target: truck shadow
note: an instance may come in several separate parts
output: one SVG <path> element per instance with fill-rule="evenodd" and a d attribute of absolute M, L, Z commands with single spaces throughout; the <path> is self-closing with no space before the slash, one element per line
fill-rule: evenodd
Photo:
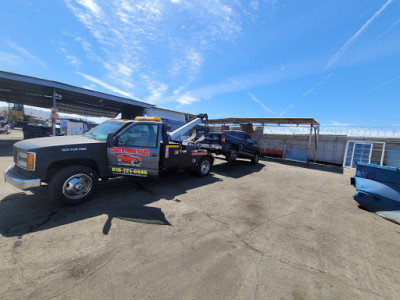
<path fill-rule="evenodd" d="M 220 175 L 232 178 L 240 178 L 248 175 L 252 173 L 260 172 L 264 168 L 264 164 L 259 163 L 257 164 L 251 164 L 249 159 L 239 159 L 229 163 L 224 159 L 216 156 L 216 161 L 219 164 L 214 164 L 212 172 Z"/>
<path fill-rule="evenodd" d="M 268 162 L 279 163 L 279 164 L 310 169 L 334 173 L 343 174 L 343 167 L 341 166 L 334 165 L 330 165 L 315 163 L 308 163 L 284 159 L 280 158 L 263 157 L 259 160 L 267 161 Z"/>
<path fill-rule="evenodd" d="M 182 174 L 174 175 L 162 177 L 158 180 L 129 178 L 116 178 L 103 182 L 99 182 L 96 193 L 90 201 L 75 207 L 62 207 L 47 198 L 47 188 L 45 187 L 33 190 L 28 193 L 22 192 L 7 196 L 0 203 L 0 233 L 6 237 L 21 236 L 25 234 L 45 230 L 106 214 L 108 218 L 103 227 L 103 234 L 108 234 L 111 230 L 113 218 L 118 218 L 123 220 L 147 224 L 164 225 L 171 225 L 160 208 L 147 206 L 162 199 L 174 201 L 179 205 L 177 197 L 192 189 L 222 180 L 211 175 L 203 178 Z"/>

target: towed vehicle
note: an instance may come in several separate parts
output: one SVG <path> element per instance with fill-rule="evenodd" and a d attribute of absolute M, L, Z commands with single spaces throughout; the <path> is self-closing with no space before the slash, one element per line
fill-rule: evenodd
<path fill-rule="evenodd" d="M 255 145 L 251 138 L 246 132 L 237 130 L 226 130 L 221 133 L 215 132 L 211 132 L 204 134 L 205 138 L 200 142 L 198 144 L 200 148 L 209 150 L 211 152 L 217 154 L 224 155 L 227 161 L 230 162 L 234 161 L 237 158 L 245 158 L 250 159 L 253 164 L 257 164 L 259 160 L 260 156 L 260 152 L 259 148 Z M 202 131 L 199 135 L 203 135 Z"/>
<path fill-rule="evenodd" d="M 172 132 L 167 132 L 168 128 L 159 117 L 137 117 L 133 120 L 126 120 L 114 119 L 105 121 L 82 136 L 67 136 L 35 138 L 18 142 L 13 145 L 14 164 L 7 169 L 4 174 L 5 181 L 20 189 L 28 189 L 40 186 L 44 183 L 48 185 L 49 196 L 59 202 L 68 205 L 77 205 L 89 199 L 92 195 L 100 178 L 104 180 L 113 177 L 121 176 L 148 177 L 158 177 L 160 172 L 179 169 L 194 170 L 197 175 L 202 176 L 209 175 L 214 159 L 213 155 L 209 152 L 198 148 L 193 144 L 184 145 L 177 139 L 181 134 L 200 123 L 204 116 L 200 114 L 198 118 Z"/>

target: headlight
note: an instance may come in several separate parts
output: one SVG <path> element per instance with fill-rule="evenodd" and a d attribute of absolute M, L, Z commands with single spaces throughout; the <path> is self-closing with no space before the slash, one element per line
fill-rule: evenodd
<path fill-rule="evenodd" d="M 22 168 L 27 170 L 31 170 L 33 171 L 35 170 L 35 166 L 36 154 L 32 152 L 26 152 L 19 150 L 21 151 L 18 151 L 17 161 L 17 165 Z"/>

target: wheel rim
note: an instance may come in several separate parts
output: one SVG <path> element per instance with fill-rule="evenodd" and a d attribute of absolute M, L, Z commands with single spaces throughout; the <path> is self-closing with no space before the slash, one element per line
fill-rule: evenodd
<path fill-rule="evenodd" d="M 210 169 L 210 164 L 209 160 L 205 159 L 207 160 L 205 160 L 201 163 L 200 170 L 201 168 L 201 173 L 204 175 L 208 173 Z"/>
<path fill-rule="evenodd" d="M 259 160 L 259 156 L 260 155 L 256 154 L 254 161 L 257 163 Z"/>
<path fill-rule="evenodd" d="M 231 156 L 233 160 L 236 160 L 237 156 L 237 152 L 236 151 L 232 151 L 232 152 Z"/>
<path fill-rule="evenodd" d="M 63 186 L 62 191 L 63 195 L 69 199 L 80 199 L 88 195 L 92 188 L 92 180 L 90 176 L 80 173 L 82 174 L 76 174 L 68 178 L 65 182 Z"/>

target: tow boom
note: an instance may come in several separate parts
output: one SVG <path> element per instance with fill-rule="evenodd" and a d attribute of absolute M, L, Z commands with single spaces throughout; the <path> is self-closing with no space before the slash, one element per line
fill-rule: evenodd
<path fill-rule="evenodd" d="M 197 125 L 201 123 L 203 119 L 209 120 L 208 119 L 208 115 L 206 114 L 199 114 L 196 119 L 195 119 L 179 128 L 172 132 L 168 132 L 169 137 L 171 141 L 179 142 L 183 141 L 182 140 L 181 136 L 193 128 Z"/>

